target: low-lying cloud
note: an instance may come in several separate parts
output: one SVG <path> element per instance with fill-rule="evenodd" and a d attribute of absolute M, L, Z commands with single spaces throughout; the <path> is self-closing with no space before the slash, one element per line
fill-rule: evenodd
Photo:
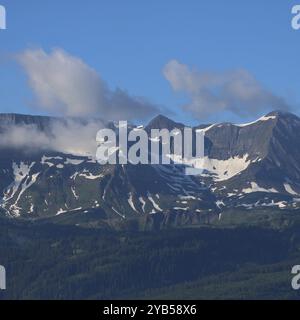
<path fill-rule="evenodd" d="M 39 109 L 48 113 L 61 116 L 84 117 L 100 117 L 105 120 L 142 120 L 151 116 L 159 112 L 158 107 L 150 103 L 143 98 L 131 96 L 125 91 L 118 88 L 112 91 L 97 72 L 86 64 L 80 59 L 71 55 L 60 49 L 54 49 L 50 54 L 41 49 L 31 49 L 25 51 L 17 56 L 17 60 L 24 69 L 28 77 L 29 83 L 35 95 L 37 100 L 35 104 Z"/>
<path fill-rule="evenodd" d="M 96 135 L 99 129 L 103 128 L 103 124 L 99 121 L 90 120 L 85 122 L 69 119 L 53 119 L 43 131 L 35 124 L 13 124 L 5 126 L 1 132 L 0 147 L 5 147 L 14 148 L 18 150 L 26 152 L 43 151 L 53 151 L 81 156 L 95 157 L 97 145 L 96 140 Z"/>
<path fill-rule="evenodd" d="M 189 112 L 197 119 L 202 119 L 213 114 L 224 111 L 228 111 L 235 115 L 241 116 L 256 115 L 267 110 L 282 109 L 290 109 L 284 99 L 274 94 L 265 88 L 247 70 L 241 69 L 228 72 L 201 72 L 191 69 L 186 65 L 180 63 L 176 60 L 172 60 L 163 68 L 163 73 L 165 77 L 171 85 L 174 91 L 186 93 L 191 102 L 181 107 L 185 110 Z"/>

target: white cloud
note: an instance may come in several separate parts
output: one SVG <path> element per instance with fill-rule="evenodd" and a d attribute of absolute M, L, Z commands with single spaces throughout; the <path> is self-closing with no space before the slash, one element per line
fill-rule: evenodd
<path fill-rule="evenodd" d="M 28 75 L 29 83 L 35 94 L 37 99 L 36 104 L 38 108 L 49 113 L 66 116 L 81 117 L 92 117 L 97 116 L 107 120 L 134 120 L 147 118 L 158 112 L 157 107 L 142 98 L 130 96 L 128 93 L 118 88 L 112 92 L 96 71 L 87 65 L 80 59 L 71 55 L 60 49 L 55 49 L 49 54 L 41 49 L 35 49 L 33 50 L 27 50 L 17 56 L 17 59 Z"/>
<path fill-rule="evenodd" d="M 13 124 L 4 127 L 1 132 L 0 147 L 5 147 L 14 148 L 28 152 L 39 151 L 43 150 L 48 151 L 56 151 L 64 153 L 85 156 L 95 156 L 97 147 L 96 138 L 97 133 L 104 125 L 99 121 L 90 120 L 85 122 L 69 119 L 52 119 L 48 127 L 41 130 L 36 124 L 21 124 L 17 125 Z"/>
<path fill-rule="evenodd" d="M 163 73 L 165 77 L 171 85 L 174 91 L 185 93 L 189 98 L 191 102 L 184 106 L 183 109 L 192 113 L 194 117 L 201 119 L 217 112 L 228 111 L 236 115 L 252 115 L 270 109 L 287 109 L 288 107 L 284 99 L 275 95 L 265 88 L 247 71 L 243 69 L 220 73 L 206 72 L 201 72 L 191 69 L 186 65 L 180 63 L 176 60 L 172 60 L 163 68 Z"/>

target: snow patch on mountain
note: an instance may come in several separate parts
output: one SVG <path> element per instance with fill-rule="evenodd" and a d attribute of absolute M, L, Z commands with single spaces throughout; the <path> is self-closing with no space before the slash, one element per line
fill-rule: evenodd
<path fill-rule="evenodd" d="M 56 216 L 58 216 L 62 214 L 67 212 L 68 211 L 64 210 L 61 208 L 56 214 Z"/>
<path fill-rule="evenodd" d="M 41 164 L 45 165 L 49 165 L 47 166 L 51 167 L 55 165 L 47 160 L 51 160 L 52 158 L 44 156 L 41 158 Z"/>
<path fill-rule="evenodd" d="M 25 182 L 21 185 L 21 189 L 15 202 L 11 207 L 10 205 L 10 210 L 17 215 L 21 214 L 20 213 L 21 208 L 19 206 L 18 208 L 18 203 L 21 197 L 27 189 L 29 189 L 36 181 L 40 173 L 35 173 L 37 174 L 33 174 L 30 178 L 30 176 L 27 177 Z"/>
<path fill-rule="evenodd" d="M 257 124 L 259 122 L 273 120 L 277 119 L 276 118 L 276 116 L 264 116 L 252 122 L 243 124 L 235 124 L 235 126 L 241 127 L 245 127 L 250 125 Z"/>
<path fill-rule="evenodd" d="M 293 195 L 298 195 L 298 193 L 294 191 L 290 185 L 291 184 L 285 183 L 284 186 L 285 190 L 289 193 Z"/>
<path fill-rule="evenodd" d="M 131 208 L 136 212 L 138 212 L 136 208 L 135 207 L 134 203 L 133 202 L 133 196 L 131 192 L 129 195 L 128 202 Z"/>
<path fill-rule="evenodd" d="M 247 169 L 248 167 L 253 161 L 250 160 L 248 154 L 246 154 L 242 157 L 233 157 L 226 160 L 211 159 L 207 157 L 205 157 L 203 164 L 204 168 L 203 169 L 213 175 L 214 175 L 214 179 L 217 181 L 225 181 L 239 174 L 243 171 Z"/>
<path fill-rule="evenodd" d="M 204 134 L 217 125 L 218 124 L 213 124 L 205 128 L 201 129 L 197 129 L 196 132 L 203 133 L 204 133 Z"/>
<path fill-rule="evenodd" d="M 105 176 L 103 174 L 95 175 L 90 172 L 86 171 L 83 171 L 85 172 L 79 174 L 80 177 L 84 177 L 85 179 L 92 180 L 100 179 L 101 178 Z"/>
<path fill-rule="evenodd" d="M 229 158 L 225 160 L 214 159 L 208 157 L 193 159 L 189 160 L 177 155 L 171 154 L 167 156 L 169 157 L 176 163 L 181 163 L 185 165 L 198 171 L 198 175 L 205 177 L 209 176 L 213 176 L 214 180 L 219 181 L 225 181 L 239 174 L 243 171 L 247 169 L 250 164 L 258 161 L 261 159 L 250 160 L 249 154 L 245 154 L 241 157 L 237 156 Z"/>
<path fill-rule="evenodd" d="M 75 187 L 73 186 L 72 185 L 71 190 L 75 199 L 78 200 L 79 198 L 79 197 L 76 193 Z"/>
<path fill-rule="evenodd" d="M 189 207 L 185 208 L 179 207 L 174 207 L 173 209 L 178 211 L 182 210 L 180 211 L 188 211 L 189 209 Z"/>
<path fill-rule="evenodd" d="M 126 218 L 126 216 L 117 211 L 113 206 L 112 209 L 112 210 L 124 219 Z"/>
<path fill-rule="evenodd" d="M 7 211 L 6 206 L 7 202 L 15 197 L 19 191 L 19 193 L 15 202 L 10 207 L 11 212 L 8 211 L 9 214 L 13 214 L 15 216 L 20 216 L 20 209 L 17 204 L 21 196 L 36 180 L 39 174 L 39 173 L 29 177 L 30 170 L 34 166 L 35 162 L 33 162 L 29 165 L 21 161 L 20 164 L 13 162 L 12 166 L 14 177 L 14 181 L 8 186 L 4 192 L 4 195 L 0 203 L 2 208 Z"/>
<path fill-rule="evenodd" d="M 216 205 L 220 210 L 221 208 L 226 206 L 223 201 L 219 200 L 217 202 L 216 200 Z"/>
<path fill-rule="evenodd" d="M 145 214 L 145 207 L 146 203 L 144 199 L 142 198 L 144 197 L 139 197 L 139 201 L 140 201 L 142 205 L 142 209 Z"/>
<path fill-rule="evenodd" d="M 273 188 L 267 189 L 257 186 L 259 185 L 255 182 L 251 182 L 251 186 L 250 188 L 246 188 L 242 190 L 242 193 L 250 193 L 259 192 L 274 193 L 278 193 L 278 191 L 277 190 Z"/>
<path fill-rule="evenodd" d="M 150 194 L 148 194 L 148 198 L 149 200 L 152 204 L 154 208 L 155 209 L 161 212 L 163 211 L 155 201 Z"/>
<path fill-rule="evenodd" d="M 64 162 L 65 164 L 78 165 L 82 164 L 85 160 L 79 159 L 71 159 L 67 158 L 65 162 Z"/>

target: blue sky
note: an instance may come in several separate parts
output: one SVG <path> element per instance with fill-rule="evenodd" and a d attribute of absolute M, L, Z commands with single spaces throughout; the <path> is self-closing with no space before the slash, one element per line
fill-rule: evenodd
<path fill-rule="evenodd" d="M 300 81 L 298 60 L 300 51 L 300 30 L 296 31 L 291 28 L 291 8 L 298 1 L 280 0 L 255 0 L 251 1 L 237 0 L 175 0 L 154 1 L 132 0 L 90 0 L 82 1 L 62 0 L 43 1 L 37 0 L 0 0 L 7 10 L 7 31 L 0 30 L 0 91 L 1 97 L 0 112 L 42 113 L 32 107 L 32 92 L 27 83 L 26 77 L 20 66 L 12 59 L 12 55 L 28 48 L 42 48 L 47 51 L 53 48 L 61 48 L 70 54 L 79 57 L 88 65 L 96 70 L 111 88 L 119 87 L 126 90 L 131 94 L 145 97 L 154 103 L 172 110 L 176 113 L 172 117 L 180 121 L 198 122 L 187 112 L 179 111 L 178 106 L 185 102 L 186 96 L 174 92 L 162 72 L 165 65 L 173 59 L 196 69 L 217 72 L 241 68 L 248 71 L 269 90 L 287 100 L 297 114 L 300 106 Z M 202 121 L 240 121 L 239 116 L 225 113 L 215 113 Z M 247 115 L 248 121 L 256 115 Z"/>

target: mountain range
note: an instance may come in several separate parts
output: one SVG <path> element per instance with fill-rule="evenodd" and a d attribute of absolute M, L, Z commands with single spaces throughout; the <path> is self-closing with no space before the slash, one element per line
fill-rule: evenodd
<path fill-rule="evenodd" d="M 188 223 L 197 223 L 214 219 L 222 219 L 223 214 L 232 207 L 247 211 L 263 208 L 275 208 L 281 210 L 297 210 L 300 205 L 300 118 L 293 114 L 279 111 L 274 111 L 251 123 L 243 124 L 222 123 L 216 124 L 202 124 L 193 128 L 205 132 L 205 157 L 203 174 L 196 176 L 185 175 L 185 168 L 175 163 L 168 165 L 99 165 L 92 155 L 77 154 L 44 148 L 36 150 L 29 150 L 0 142 L 0 215 L 11 218 L 38 219 L 58 219 L 64 216 L 79 216 L 90 221 L 121 220 L 143 216 L 166 222 L 172 220 Z M 0 141 L 7 132 L 18 126 L 35 126 L 36 140 L 41 133 L 51 135 L 51 123 L 58 120 L 63 125 L 65 120 L 56 118 L 13 114 L 0 114 Z M 149 122 L 145 129 L 183 129 L 184 125 L 173 121 L 164 116 L 160 115 Z M 117 125 L 109 122 L 109 126 L 117 130 Z"/>

